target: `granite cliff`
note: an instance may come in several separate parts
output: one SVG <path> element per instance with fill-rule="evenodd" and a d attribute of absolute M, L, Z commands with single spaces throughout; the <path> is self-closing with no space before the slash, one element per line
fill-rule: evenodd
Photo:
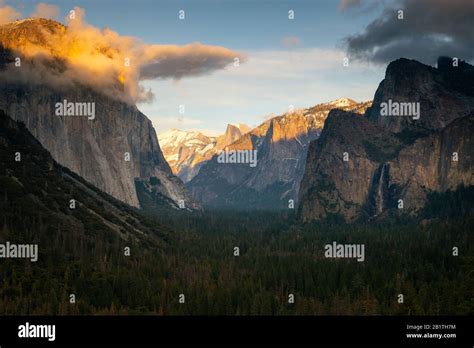
<path fill-rule="evenodd" d="M 474 82 L 474 68 L 463 62 L 453 67 L 451 58 L 441 57 L 437 69 L 412 60 L 400 59 L 391 63 L 387 68 L 386 75 L 376 91 L 373 104 L 363 116 L 337 110 L 331 111 L 326 122 L 320 138 L 310 144 L 306 168 L 299 192 L 299 213 L 303 220 L 308 221 L 323 218 L 331 214 L 338 214 L 348 221 L 380 217 L 391 211 L 414 214 L 423 206 L 430 192 L 443 192 L 456 189 L 460 185 L 469 186 L 474 184 Z M 396 103 L 419 103 L 419 115 L 383 116 L 380 108 L 390 100 Z"/>
<path fill-rule="evenodd" d="M 163 199 L 165 203 L 176 207 L 178 202 L 183 200 L 187 206 L 192 206 L 193 202 L 180 179 L 173 175 L 161 151 L 155 131 L 151 122 L 131 101 L 121 95 L 122 84 L 117 80 L 114 86 L 116 97 L 110 95 L 110 90 L 106 93 L 74 81 L 67 85 L 52 84 L 53 78 L 63 73 L 67 62 L 52 55 L 46 57 L 39 52 L 30 53 L 31 49 L 53 51 L 54 47 L 48 47 L 47 35 L 60 35 L 68 29 L 61 24 L 50 20 L 40 19 L 28 19 L 3 25 L 0 29 L 1 63 L 0 107 L 15 120 L 23 122 L 30 131 L 61 165 L 67 167 L 103 191 L 128 204 L 137 207 L 141 206 L 135 185 L 139 184 Z M 57 104 L 65 101 L 75 103 L 89 103 L 94 106 L 95 117 L 57 116 Z M 33 75 L 39 71 L 44 72 L 53 76 L 47 82 Z M 21 58 L 21 66 L 15 65 L 17 58 Z"/>

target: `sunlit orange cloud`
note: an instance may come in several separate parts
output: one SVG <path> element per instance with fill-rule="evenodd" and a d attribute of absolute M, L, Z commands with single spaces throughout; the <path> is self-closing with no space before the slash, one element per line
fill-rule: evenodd
<path fill-rule="evenodd" d="M 9 22 L 18 18 L 22 15 L 12 7 L 10 6 L 5 5 L 4 1 L 0 0 L 0 25 Z"/>
<path fill-rule="evenodd" d="M 37 4 L 35 12 L 30 17 L 39 18 L 55 19 L 59 17 L 59 9 L 57 6 L 49 4 L 44 3 L 40 3 L 38 4 Z"/>
<path fill-rule="evenodd" d="M 168 45 L 149 45 L 134 37 L 123 36 L 108 28 L 100 29 L 89 24 L 84 20 L 85 12 L 82 8 L 76 7 L 65 18 L 66 25 L 44 21 L 35 31 L 34 35 L 29 36 L 24 40 L 8 40 L 15 28 L 15 23 L 0 27 L 0 41 L 4 46 L 35 62 L 34 69 L 26 66 L 19 75 L 16 70 L 15 80 L 21 78 L 30 82 L 50 83 L 56 87 L 78 83 L 90 86 L 110 95 L 132 102 L 150 101 L 153 97 L 152 91 L 146 91 L 139 82 L 146 79 L 172 78 L 177 79 L 185 77 L 206 74 L 219 69 L 223 69 L 237 58 L 242 62 L 246 59 L 243 55 L 223 47 L 204 45 L 200 43 L 193 43 L 184 46 Z M 51 72 L 51 59 L 62 63 L 61 69 Z M 49 5 L 36 9 L 54 13 L 54 9 Z M 0 75 L 6 79 L 13 78 L 8 75 L 10 69 Z"/>

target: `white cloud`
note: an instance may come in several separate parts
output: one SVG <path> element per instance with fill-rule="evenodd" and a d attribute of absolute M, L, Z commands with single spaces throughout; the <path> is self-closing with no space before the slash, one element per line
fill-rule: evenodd
<path fill-rule="evenodd" d="M 160 116 L 178 116 L 178 106 L 184 104 L 187 108 L 184 116 L 201 120 L 201 124 L 188 124 L 188 129 L 209 128 L 219 131 L 228 123 L 245 123 L 251 125 L 261 124 L 263 116 L 271 114 L 278 115 L 286 111 L 289 105 L 293 105 L 297 108 L 307 107 L 342 97 L 348 97 L 358 100 L 370 99 L 383 76 L 384 69 L 378 66 L 351 62 L 348 68 L 343 66 L 344 52 L 336 49 L 301 48 L 291 50 L 251 51 L 243 52 L 247 57 L 247 61 L 236 67 L 232 65 L 211 75 L 177 82 L 173 81 L 154 81 L 147 85 L 156 91 L 157 100 L 150 106 L 143 105 L 144 113 L 151 117 L 146 108 L 153 108 L 158 132 L 163 132 L 170 128 L 184 128 L 175 122 L 172 126 L 168 126 L 169 122 Z"/>
<path fill-rule="evenodd" d="M 310 49 L 262 51 L 245 52 L 248 61 L 238 67 L 229 67 L 226 71 L 232 75 L 258 77 L 273 78 L 291 78 L 300 77 L 312 72 L 340 67 L 345 56 L 344 52 L 336 49 L 322 49 L 312 48 Z"/>
<path fill-rule="evenodd" d="M 194 119 L 186 117 L 156 117 L 158 121 L 158 126 L 161 128 L 165 127 L 169 129 L 169 128 L 184 129 L 188 129 L 189 127 L 193 127 L 202 124 L 201 120 Z M 149 118 L 155 118 L 153 115 L 148 115 Z"/>
<path fill-rule="evenodd" d="M 142 108 L 142 110 L 152 122 L 157 134 L 163 133 L 170 129 L 175 129 L 191 131 L 192 130 L 197 130 L 208 136 L 215 136 L 224 132 L 217 128 L 207 127 L 211 125 L 206 124 L 201 120 L 193 118 L 187 117 L 162 117 L 158 116 L 156 111 L 147 110 Z"/>

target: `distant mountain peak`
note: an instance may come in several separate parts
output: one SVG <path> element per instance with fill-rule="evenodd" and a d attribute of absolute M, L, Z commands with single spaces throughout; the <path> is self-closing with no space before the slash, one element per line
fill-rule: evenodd
<path fill-rule="evenodd" d="M 237 128 L 243 133 L 245 133 L 251 130 L 251 128 L 245 124 L 241 123 L 237 124 L 229 123 L 227 127 L 232 126 Z"/>
<path fill-rule="evenodd" d="M 196 175 L 203 164 L 212 158 L 212 156 L 240 138 L 244 134 L 251 130 L 246 124 L 233 124 L 229 123 L 224 134 L 217 137 L 208 136 L 198 131 L 187 131 L 175 129 L 171 129 L 159 135 L 158 139 L 164 155 L 174 174 L 178 175 L 184 182 L 188 182 Z"/>
<path fill-rule="evenodd" d="M 357 102 L 352 99 L 344 97 L 331 101 L 325 104 L 330 105 L 331 105 L 335 107 L 346 107 L 354 105 L 355 105 L 359 102 Z"/>
<path fill-rule="evenodd" d="M 159 135 L 159 142 L 165 156 L 174 174 L 178 175 L 186 184 L 199 174 L 201 168 L 216 154 L 228 147 L 232 149 L 246 149 L 259 147 L 262 152 L 265 146 L 261 147 L 266 138 L 273 143 L 292 141 L 295 143 L 288 146 L 300 153 L 301 146 L 305 147 L 309 141 L 318 136 L 330 111 L 335 108 L 362 114 L 371 105 L 371 101 L 360 103 L 348 98 L 340 98 L 329 102 L 321 103 L 306 109 L 300 109 L 277 116 L 267 120 L 253 129 L 242 123 L 228 123 L 224 134 L 215 138 L 206 136 L 196 131 L 184 131 L 173 129 Z M 287 165 L 295 167 L 295 163 L 286 161 L 281 168 Z M 284 155 L 283 158 L 294 158 L 290 161 L 295 161 L 295 156 Z M 254 144 L 252 139 L 258 139 L 259 144 Z M 302 174 L 301 167 L 298 173 Z M 295 185 L 293 191 L 297 190 Z"/>

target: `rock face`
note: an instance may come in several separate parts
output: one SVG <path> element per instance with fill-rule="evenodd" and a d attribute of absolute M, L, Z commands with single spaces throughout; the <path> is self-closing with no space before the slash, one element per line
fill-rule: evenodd
<path fill-rule="evenodd" d="M 2 198 L 0 205 L 0 218 L 2 222 L 2 239 L 8 239 L 8 234 L 12 233 L 16 238 L 25 233 L 46 249 L 55 248 L 47 239 L 57 234 L 54 238 L 62 240 L 63 246 L 68 245 L 71 254 L 79 256 L 84 248 L 84 239 L 89 239 L 98 234 L 109 242 L 115 235 L 126 241 L 142 242 L 157 248 L 164 247 L 172 231 L 156 223 L 152 224 L 146 221 L 137 210 L 101 191 L 68 169 L 58 164 L 52 157 L 31 134 L 22 123 L 15 122 L 0 110 L 0 194 Z M 35 214 L 24 214 L 25 207 L 33 207 Z M 70 209 L 70 199 L 75 199 L 76 209 Z M 74 243 L 68 243 L 63 241 L 79 237 Z M 21 153 L 21 161 L 17 162 L 15 157 L 17 153 Z"/>
<path fill-rule="evenodd" d="M 237 140 L 243 135 L 251 130 L 247 125 L 243 124 L 236 125 L 228 124 L 226 130 L 224 134 L 216 138 L 215 153 L 220 151 Z"/>
<path fill-rule="evenodd" d="M 15 120 L 22 121 L 31 132 L 61 165 L 69 168 L 103 191 L 126 203 L 136 207 L 140 206 L 136 190 L 136 182 L 148 183 L 152 177 L 158 184 L 153 186 L 153 190 L 167 198 L 169 203 L 181 201 L 192 202 L 182 182 L 173 175 L 161 152 L 155 131 L 150 120 L 133 105 L 124 101 L 110 97 L 90 88 L 80 85 L 75 85 L 68 88 L 55 88 L 37 81 L 33 85 L 10 79 L 2 81 L 0 88 L 0 107 Z M 41 38 L 34 35 L 30 37 L 29 33 L 44 30 L 65 30 L 59 23 L 40 19 L 23 21 L 0 28 L 0 43 L 3 47 L 1 61 L 2 69 L 12 69 L 13 55 L 12 51 L 17 41 L 19 48 L 26 40 L 32 40 L 38 43 Z M 92 119 L 78 116 L 56 116 L 56 103 L 61 103 L 65 100 L 71 102 L 81 102 L 94 103 L 96 116 Z M 15 33 L 16 41 L 7 40 L 7 33 Z M 35 63 L 25 58 L 22 64 L 26 65 Z M 51 65 L 57 67 L 61 62 L 51 61 Z"/>
<path fill-rule="evenodd" d="M 299 194 L 300 200 L 299 213 L 304 221 L 323 218 L 331 214 L 338 214 L 348 221 L 379 217 L 391 210 L 413 213 L 422 208 L 430 191 L 443 192 L 449 189 L 455 189 L 460 185 L 474 185 L 474 92 L 474 68 L 462 62 L 458 67 L 452 67 L 450 58 L 440 58 L 437 69 L 406 59 L 400 59 L 391 63 L 387 68 L 386 76 L 375 94 L 373 106 L 369 108 L 363 117 L 350 113 L 334 110 L 329 115 L 320 138 L 312 143 L 308 153 L 306 170 L 301 185 Z M 397 102 L 420 102 L 420 117 L 402 116 L 381 116 L 381 104 L 390 100 Z"/>
<path fill-rule="evenodd" d="M 438 69 L 420 63 L 414 60 L 400 59 L 393 62 L 388 65 L 385 78 L 380 84 L 375 94 L 373 106 L 367 114 L 367 117 L 381 127 L 393 133 L 421 131 L 428 131 L 439 130 L 445 127 L 454 120 L 468 114 L 473 110 L 474 84 L 472 80 L 472 67 L 462 61 L 458 67 L 452 67 L 451 59 L 441 57 L 438 61 Z M 385 117 L 380 115 L 380 103 L 390 100 L 400 102 L 419 102 L 421 117 L 417 120 L 410 117 Z"/>
<path fill-rule="evenodd" d="M 165 158 L 170 166 L 174 174 L 186 183 L 196 176 L 202 166 L 208 161 L 219 151 L 239 138 L 251 129 L 244 124 L 236 125 L 228 124 L 225 134 L 217 137 L 209 137 L 197 131 L 186 131 L 173 129 L 159 135 L 158 139 Z"/>
<path fill-rule="evenodd" d="M 255 208 L 260 209 L 287 209 L 291 201 L 296 202 L 299 185 L 305 169 L 307 149 L 310 142 L 318 137 L 325 120 L 330 110 L 337 107 L 347 110 L 364 111 L 371 102 L 359 104 L 351 100 L 343 98 L 330 103 L 320 104 L 308 109 L 298 110 L 270 119 L 244 135 L 224 149 L 228 152 L 246 150 L 257 151 L 257 163 L 254 168 L 247 163 L 218 163 L 218 154 L 204 165 L 197 176 L 187 184 L 194 197 L 205 206 L 215 208 L 226 209 L 230 208 L 245 209 Z"/>

